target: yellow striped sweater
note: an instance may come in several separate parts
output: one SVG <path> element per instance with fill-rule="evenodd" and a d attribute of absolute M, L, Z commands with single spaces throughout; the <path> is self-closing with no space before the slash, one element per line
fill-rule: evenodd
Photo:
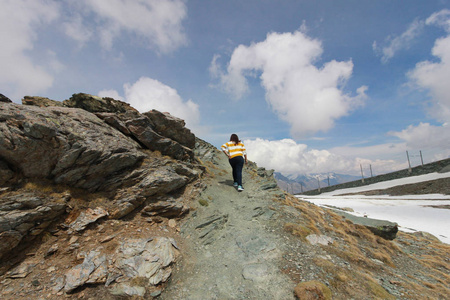
<path fill-rule="evenodd" d="M 234 157 L 247 155 L 245 147 L 243 143 L 239 141 L 238 145 L 231 141 L 229 141 L 221 146 L 222 151 L 223 151 L 227 152 L 230 156 L 230 158 L 234 158 Z"/>

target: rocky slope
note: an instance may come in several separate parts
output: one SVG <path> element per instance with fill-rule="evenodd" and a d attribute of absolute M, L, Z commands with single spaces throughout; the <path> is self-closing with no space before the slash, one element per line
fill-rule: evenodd
<path fill-rule="evenodd" d="M 0 299 L 125 299 L 295 299 L 445 299 L 449 293 L 450 247 L 425 233 L 410 234 L 400 233 L 392 240 L 385 239 L 329 210 L 302 201 L 278 189 L 273 173 L 250 163 L 244 169 L 244 192 L 239 193 L 231 186 L 230 169 L 225 156 L 210 144 L 195 138 L 180 119 L 155 111 L 141 114 L 125 103 L 108 98 L 100 98 L 84 94 L 76 94 L 71 99 L 61 102 L 39 97 L 25 97 L 21 106 L 0 98 Z"/>

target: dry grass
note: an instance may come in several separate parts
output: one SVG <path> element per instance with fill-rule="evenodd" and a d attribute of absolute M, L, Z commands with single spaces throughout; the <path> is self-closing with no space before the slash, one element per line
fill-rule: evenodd
<path fill-rule="evenodd" d="M 291 233 L 292 234 L 299 237 L 304 241 L 306 241 L 306 237 L 311 233 L 311 230 L 308 228 L 304 226 L 298 224 L 292 223 L 286 223 L 284 226 L 284 230 Z"/>

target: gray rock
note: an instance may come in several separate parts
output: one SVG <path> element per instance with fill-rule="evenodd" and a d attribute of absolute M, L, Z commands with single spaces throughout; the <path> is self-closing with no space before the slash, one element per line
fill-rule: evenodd
<path fill-rule="evenodd" d="M 65 278 L 65 282 L 64 291 L 69 293 L 78 287 L 82 286 L 86 283 L 95 283 L 106 282 L 108 266 L 108 261 L 105 255 L 101 254 L 100 250 L 94 250 L 89 252 L 87 256 L 84 259 L 83 263 L 76 266 L 71 269 L 66 273 Z"/>
<path fill-rule="evenodd" d="M 80 214 L 76 220 L 73 223 L 69 224 L 70 231 L 69 229 L 68 233 L 71 234 L 74 232 L 80 232 L 84 230 L 88 225 L 97 221 L 97 220 L 106 216 L 108 216 L 108 212 L 104 209 L 100 207 L 98 207 L 94 209 L 89 208 L 82 212 Z"/>
<path fill-rule="evenodd" d="M 58 244 L 55 244 L 51 246 L 47 251 L 44 256 L 44 257 L 48 257 L 48 256 L 52 255 L 57 252 L 59 247 L 58 248 Z"/>
<path fill-rule="evenodd" d="M 6 193 L 0 199 L 0 257 L 10 252 L 24 240 L 30 240 L 44 230 L 55 220 L 65 212 L 66 204 L 62 203 L 53 203 L 51 199 L 45 199 L 37 196 L 32 193 Z"/>
<path fill-rule="evenodd" d="M 164 113 L 154 110 L 148 112 L 144 113 L 153 123 L 155 125 L 154 130 L 161 135 L 169 138 L 175 141 L 188 148 L 193 149 L 195 145 L 195 136 L 189 129 L 185 127 L 185 121 L 173 116 L 168 113 Z"/>
<path fill-rule="evenodd" d="M 392 240 L 396 238 L 396 235 L 398 231 L 398 224 L 390 221 L 373 219 L 365 217 L 360 217 L 352 215 L 343 211 L 335 210 L 336 213 L 343 216 L 347 219 L 356 224 L 365 226 L 367 228 L 375 234 L 383 238 L 388 240 Z"/>
<path fill-rule="evenodd" d="M 324 245 L 328 245 L 333 243 L 334 239 L 325 235 L 321 235 L 311 234 L 312 235 L 308 235 L 306 238 L 310 244 L 314 245 L 319 244 Z"/>
<path fill-rule="evenodd" d="M 136 142 L 115 130 L 93 114 L 83 110 L 61 107 L 52 107 L 44 108 L 33 106 L 10 104 L 0 110 L 0 155 L 7 164 L 28 178 L 48 178 L 57 183 L 66 184 L 70 186 L 93 190 L 107 188 L 101 185 L 110 177 L 117 176 L 119 172 L 136 166 L 145 156 L 139 149 L 140 147 Z"/>
<path fill-rule="evenodd" d="M 189 212 L 189 207 L 184 205 L 177 201 L 160 201 L 148 205 L 142 210 L 142 214 L 148 216 L 154 216 L 158 215 L 164 217 L 170 218 L 179 217 Z"/>
<path fill-rule="evenodd" d="M 262 184 L 260 187 L 261 191 L 262 190 L 274 189 L 278 187 L 277 183 L 275 182 L 269 182 Z"/>
<path fill-rule="evenodd" d="M 166 194 L 176 190 L 182 187 L 188 183 L 189 179 L 185 176 L 177 174 L 173 169 L 169 167 L 159 168 L 148 174 L 137 186 L 140 191 L 140 195 L 146 197 L 151 196 L 157 194 Z"/>
<path fill-rule="evenodd" d="M 126 126 L 131 133 L 133 137 L 137 140 L 147 148 L 154 151 L 159 151 L 163 154 L 181 160 L 193 160 L 193 151 L 179 143 L 169 138 L 163 136 L 156 132 L 153 128 L 153 124 L 150 119 L 144 116 L 140 116 L 142 117 L 131 119 L 126 121 Z"/>
<path fill-rule="evenodd" d="M 94 283 L 94 284 L 103 283 L 107 286 L 111 286 L 110 292 L 116 295 L 138 295 L 143 296 L 146 290 L 145 286 L 156 285 L 166 281 L 170 276 L 172 272 L 170 265 L 174 262 L 177 255 L 173 245 L 173 240 L 163 237 L 159 237 L 151 239 L 128 239 L 123 241 L 114 254 L 107 255 L 102 252 L 102 248 L 98 248 L 88 253 L 84 259 L 83 263 L 72 268 L 65 274 L 65 279 L 64 292 L 69 293 L 85 284 Z M 120 278 L 120 284 L 113 283 Z M 141 283 L 139 284 L 133 283 L 138 279 Z"/>
<path fill-rule="evenodd" d="M 121 283 L 119 284 L 114 286 L 109 290 L 111 294 L 118 296 L 135 296 L 144 297 L 146 291 L 145 287 L 131 285 L 127 283 Z"/>
<path fill-rule="evenodd" d="M 29 274 L 31 273 L 33 269 L 36 265 L 36 263 L 30 262 L 24 262 L 22 263 L 13 269 L 7 272 L 7 277 L 12 278 L 24 278 Z"/>
<path fill-rule="evenodd" d="M 69 107 L 76 108 L 80 108 L 93 113 L 103 112 L 122 113 L 129 111 L 137 112 L 137 110 L 132 107 L 127 103 L 107 97 L 100 97 L 82 93 L 77 94 L 73 94 L 71 98 L 67 100 L 63 101 L 64 106 Z"/>

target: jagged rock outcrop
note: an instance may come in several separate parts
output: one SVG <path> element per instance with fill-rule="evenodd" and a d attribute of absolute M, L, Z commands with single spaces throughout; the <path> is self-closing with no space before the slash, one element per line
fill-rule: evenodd
<path fill-rule="evenodd" d="M 163 113 L 156 110 L 152 110 L 143 114 L 146 116 L 153 122 L 155 131 L 161 135 L 169 138 L 191 149 L 195 148 L 195 136 L 189 129 L 185 127 L 185 122 L 181 119 L 173 116 L 168 113 Z"/>
<path fill-rule="evenodd" d="M 70 293 L 75 289 L 87 283 L 106 284 L 104 285 L 109 286 L 120 277 L 120 284 L 110 286 L 111 293 L 120 296 L 130 296 L 137 295 L 143 297 L 148 286 L 155 285 L 167 281 L 171 274 L 172 270 L 170 266 L 174 261 L 177 255 L 176 244 L 173 239 L 162 237 L 142 239 L 130 239 L 124 240 L 112 255 L 105 254 L 101 248 L 95 249 L 89 252 L 85 257 L 82 263 L 70 269 L 65 275 L 65 280 L 64 291 Z M 143 278 L 139 282 L 133 278 Z"/>
<path fill-rule="evenodd" d="M 0 258 L 16 247 L 24 239 L 30 240 L 44 231 L 53 221 L 64 213 L 66 209 L 66 204 L 60 199 L 45 198 L 31 193 L 16 193 L 10 192 L 0 197 Z"/>
<path fill-rule="evenodd" d="M 61 107 L 51 107 L 45 108 L 12 104 L 3 104 L 0 113 L 0 157 L 15 171 L 21 174 L 26 178 L 46 178 L 58 183 L 94 191 L 100 189 L 105 181 L 119 172 L 137 165 L 146 156 L 139 150 L 140 146 L 135 141 L 114 130 L 108 125 L 94 115 L 84 110 Z"/>
<path fill-rule="evenodd" d="M 191 182 L 198 178 L 203 169 L 195 165 L 193 150 L 195 137 L 185 126 L 183 120 L 155 111 L 143 115 L 126 103 L 109 98 L 102 98 L 86 94 L 75 94 L 68 100 L 61 102 L 41 97 L 24 97 L 22 106 L 8 101 L 0 102 L 0 186 L 18 186 L 30 180 L 35 181 L 45 180 L 46 184 L 62 185 L 68 188 L 77 188 L 91 192 L 108 192 L 108 207 L 84 207 L 76 213 L 77 218 L 64 225 L 69 235 L 81 233 L 89 225 L 105 217 L 122 218 L 140 206 L 147 216 L 179 217 L 188 212 L 182 190 Z M 62 201 L 31 194 L 15 194 L 6 188 L 7 193 L 0 196 L 0 258 L 22 243 L 36 236 L 72 207 Z M 159 154 L 151 155 L 152 151 L 158 151 L 169 158 Z"/>
<path fill-rule="evenodd" d="M 107 97 L 100 97 L 87 94 L 83 93 L 79 93 L 73 95 L 70 99 L 63 101 L 63 105 L 67 107 L 78 108 L 88 111 L 92 113 L 108 112 L 117 113 L 124 113 L 128 111 L 139 112 L 127 103 Z"/>
<path fill-rule="evenodd" d="M 22 104 L 25 105 L 29 105 L 43 107 L 56 106 L 60 107 L 64 106 L 62 102 L 56 101 L 45 97 L 31 96 L 25 96 L 22 100 Z"/>

